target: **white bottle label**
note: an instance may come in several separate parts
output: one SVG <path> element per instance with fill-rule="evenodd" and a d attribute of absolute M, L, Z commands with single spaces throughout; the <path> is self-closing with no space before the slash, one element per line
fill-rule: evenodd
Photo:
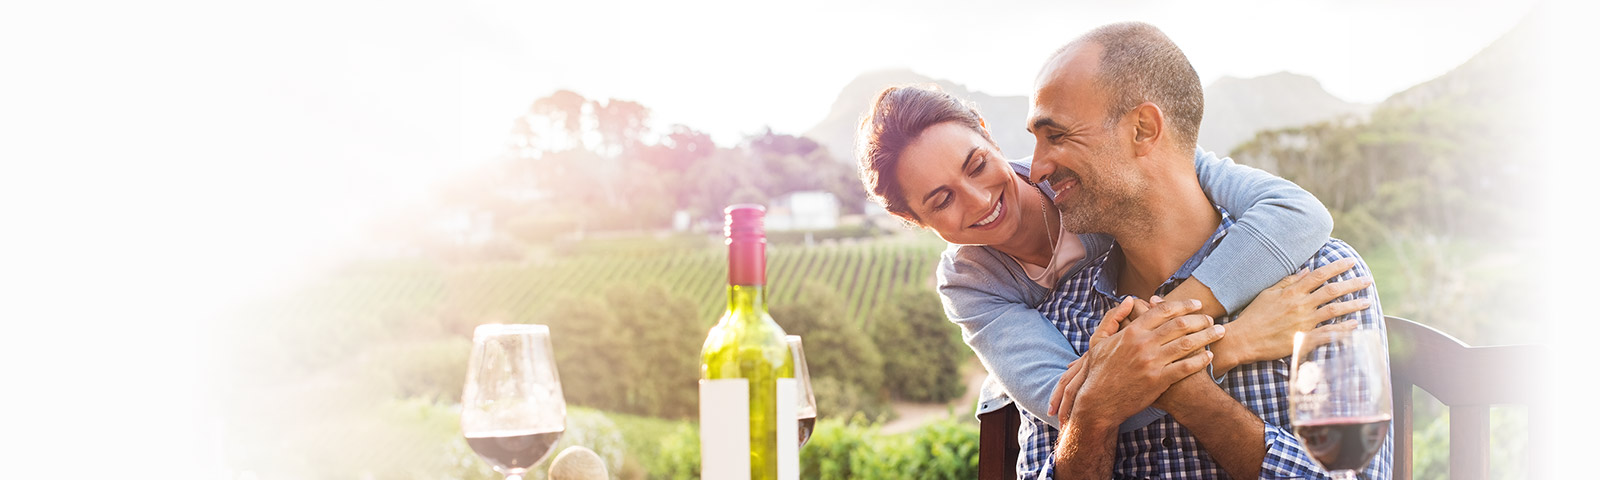
<path fill-rule="evenodd" d="M 797 381 L 792 378 L 780 378 L 776 380 L 777 417 L 778 421 L 776 426 L 778 471 L 778 480 L 799 480 L 798 456 L 798 438 L 799 434 L 798 423 L 798 394 Z"/>
<path fill-rule="evenodd" d="M 699 380 L 701 461 L 702 480 L 748 480 L 751 474 L 750 451 L 749 387 L 747 379 L 719 379 L 715 380 Z"/>

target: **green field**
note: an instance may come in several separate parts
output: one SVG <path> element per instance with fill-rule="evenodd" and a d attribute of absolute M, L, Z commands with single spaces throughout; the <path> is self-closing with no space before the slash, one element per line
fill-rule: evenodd
<path fill-rule="evenodd" d="M 217 379 L 236 424 L 230 435 L 238 464 L 261 468 L 320 449 L 386 438 L 406 446 L 382 449 L 389 452 L 429 451 L 438 436 L 454 438 L 454 418 L 446 412 L 460 390 L 472 327 L 485 322 L 561 321 L 550 313 L 619 295 L 653 284 L 694 305 L 669 310 L 689 323 L 661 327 L 687 334 L 683 345 L 673 344 L 667 350 L 691 355 L 700 336 L 724 306 L 725 254 L 711 239 L 661 242 L 635 238 L 543 253 L 528 261 L 456 263 L 431 260 L 387 260 L 352 264 L 284 295 L 259 302 L 233 331 L 232 350 Z M 1517 315 L 1515 299 L 1529 284 L 1503 252 L 1475 242 L 1410 239 L 1361 249 L 1376 276 L 1386 312 L 1437 326 L 1475 344 L 1520 343 L 1505 331 L 1529 321 Z M 780 244 L 769 247 L 769 279 L 772 305 L 794 304 L 802 284 L 820 285 L 836 291 L 851 321 L 868 328 L 874 308 L 906 291 L 932 288 L 932 273 L 944 243 L 922 234 L 811 246 Z M 1442 473 L 1445 419 L 1438 406 L 1420 395 L 1415 437 L 1418 472 Z M 1515 440 L 1525 429 L 1525 413 L 1496 411 L 1496 479 L 1524 462 L 1525 445 Z M 693 437 L 678 421 L 644 419 L 626 423 L 622 435 Z M 329 459 L 279 467 L 310 473 L 346 472 L 369 466 Z M 469 452 L 457 448 L 438 467 L 411 465 L 426 471 L 480 470 Z M 684 467 L 655 454 L 622 469 L 658 473 Z M 281 438 L 297 438 L 302 447 L 275 446 Z M 418 409 L 435 412 L 423 419 L 405 415 Z M 605 445 L 604 440 L 573 438 L 582 444 Z M 416 408 L 378 408 L 374 405 L 412 405 Z M 399 461 L 375 450 L 372 456 Z M 674 460 L 693 456 L 679 451 Z M 389 415 L 368 419 L 374 411 Z"/>
<path fill-rule="evenodd" d="M 552 255 L 537 261 L 466 266 L 450 270 L 443 285 L 419 279 L 417 289 L 397 288 L 396 294 L 442 287 L 454 302 L 479 308 L 478 314 L 515 321 L 525 312 L 536 312 L 573 295 L 583 295 L 615 287 L 658 285 L 694 301 L 703 318 L 712 319 L 725 308 L 726 280 L 726 253 L 719 248 L 694 248 L 664 251 L 651 248 L 620 248 L 624 250 L 585 251 L 567 255 Z M 846 302 L 846 310 L 853 321 L 864 322 L 872 309 L 903 288 L 933 288 L 933 272 L 944 243 L 921 235 L 812 246 L 771 245 L 768 249 L 769 303 L 776 305 L 796 300 L 800 284 L 813 281 L 834 288 Z"/>

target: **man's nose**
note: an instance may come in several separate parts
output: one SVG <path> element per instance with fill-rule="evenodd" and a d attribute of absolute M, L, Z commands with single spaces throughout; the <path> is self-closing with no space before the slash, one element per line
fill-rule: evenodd
<path fill-rule="evenodd" d="M 1036 149 L 1031 162 L 1029 178 L 1030 182 L 1037 184 L 1043 181 L 1054 173 L 1055 166 L 1053 162 L 1048 161 L 1040 151 Z"/>

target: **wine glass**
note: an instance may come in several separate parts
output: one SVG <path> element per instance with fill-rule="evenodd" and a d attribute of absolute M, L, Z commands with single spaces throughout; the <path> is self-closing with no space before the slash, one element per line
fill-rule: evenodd
<path fill-rule="evenodd" d="M 800 336 L 788 335 L 786 340 L 794 360 L 797 396 L 798 403 L 797 416 L 799 424 L 799 446 L 803 447 L 809 441 L 815 425 L 817 414 L 816 404 Z"/>
<path fill-rule="evenodd" d="M 1290 418 L 1296 434 L 1310 455 L 1336 479 L 1355 479 L 1357 470 L 1364 468 L 1381 448 L 1389 432 L 1392 415 L 1391 392 L 1386 343 L 1379 330 L 1367 328 L 1348 331 L 1317 331 L 1296 333 L 1294 344 L 1294 353 L 1289 386 Z"/>
<path fill-rule="evenodd" d="M 461 424 L 464 436 L 473 450 L 509 480 L 520 480 L 522 475 L 545 458 L 564 432 L 566 408 L 554 361 L 548 328 L 542 325 L 508 324 L 487 324 L 476 327 L 462 402 Z"/>

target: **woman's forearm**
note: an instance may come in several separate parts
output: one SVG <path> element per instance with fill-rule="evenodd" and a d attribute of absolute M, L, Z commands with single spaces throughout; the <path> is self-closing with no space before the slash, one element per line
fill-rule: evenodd
<path fill-rule="evenodd" d="M 1227 314 L 1225 309 L 1213 294 L 1211 289 L 1195 278 L 1191 277 L 1183 281 L 1163 299 L 1172 301 L 1181 300 L 1199 300 L 1202 306 L 1199 312 L 1216 318 Z M 1229 341 L 1229 337 L 1225 334 L 1222 339 L 1212 344 L 1211 350 L 1214 355 L 1212 362 L 1214 374 L 1222 374 L 1247 361 L 1249 357 L 1248 346 Z"/>

